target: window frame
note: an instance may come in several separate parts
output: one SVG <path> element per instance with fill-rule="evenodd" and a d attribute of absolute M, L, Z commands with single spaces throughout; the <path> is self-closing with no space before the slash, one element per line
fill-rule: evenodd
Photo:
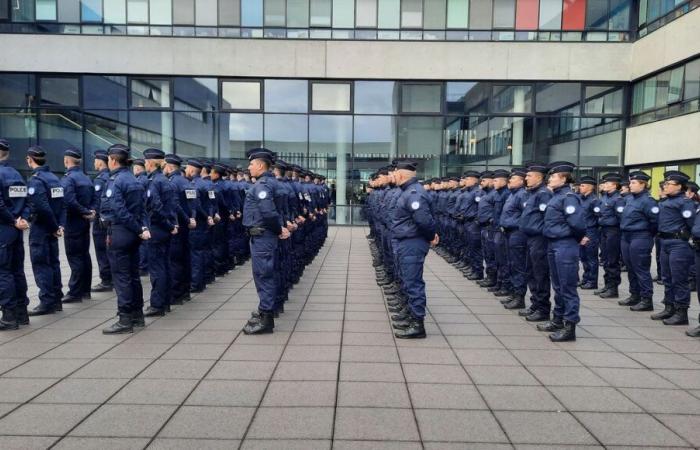
<path fill-rule="evenodd" d="M 256 78 L 219 78 L 218 82 L 219 84 L 219 113 L 264 113 L 264 80 Z M 257 83 L 259 87 L 259 109 L 227 109 L 223 107 L 224 97 L 224 83 L 228 82 L 251 83 Z"/>
<path fill-rule="evenodd" d="M 437 81 L 395 81 L 399 84 L 399 89 L 397 102 L 398 112 L 396 115 L 400 116 L 405 115 L 409 116 L 424 115 L 434 116 L 439 115 L 445 115 L 445 82 L 443 81 L 435 82 Z M 404 105 L 403 98 L 403 90 L 406 85 L 414 86 L 419 85 L 429 86 L 438 85 L 440 89 L 439 110 L 438 112 L 423 112 L 419 111 L 405 112 L 403 109 Z"/>
<path fill-rule="evenodd" d="M 352 81 L 336 80 L 308 80 L 308 115 L 314 114 L 343 115 L 354 115 L 354 84 Z M 349 85 L 349 108 L 347 111 L 333 110 L 321 110 L 313 108 L 313 88 L 315 84 Z"/>
<path fill-rule="evenodd" d="M 173 77 L 155 76 L 137 76 L 128 78 L 128 110 L 143 111 L 172 111 L 174 103 L 174 86 Z M 166 81 L 169 86 L 169 107 L 135 107 L 132 102 L 133 98 L 132 82 L 136 80 L 145 80 Z"/>
<path fill-rule="evenodd" d="M 38 111 L 44 109 L 83 109 L 83 95 L 82 74 L 57 74 L 47 73 L 45 74 L 36 74 L 34 82 L 36 83 L 35 88 L 35 100 L 32 108 Z M 77 105 L 53 105 L 43 104 L 42 79 L 74 79 L 77 81 L 78 93 Z"/>

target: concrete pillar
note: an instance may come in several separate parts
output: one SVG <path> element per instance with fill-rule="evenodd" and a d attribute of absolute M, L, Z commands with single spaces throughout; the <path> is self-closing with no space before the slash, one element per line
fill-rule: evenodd
<path fill-rule="evenodd" d="M 511 164 L 517 166 L 522 165 L 523 159 L 523 149 L 524 127 L 524 119 L 520 118 L 513 118 L 512 131 L 512 140 L 510 152 L 511 152 Z M 516 87 L 514 94 L 514 106 L 513 111 L 518 112 L 524 111 L 525 97 L 525 89 L 521 87 Z"/>

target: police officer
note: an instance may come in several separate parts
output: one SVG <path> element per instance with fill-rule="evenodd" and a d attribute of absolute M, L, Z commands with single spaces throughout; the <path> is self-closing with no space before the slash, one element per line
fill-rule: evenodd
<path fill-rule="evenodd" d="M 170 252 L 172 235 L 177 235 L 179 230 L 176 212 L 177 199 L 174 185 L 170 183 L 162 171 L 165 155 L 163 151 L 150 147 L 143 152 L 148 181 L 146 191 L 146 214 L 151 237 L 145 244 L 147 251 L 147 262 L 151 282 L 150 305 L 144 312 L 144 317 L 162 316 L 169 311 L 172 299 L 171 256 Z"/>
<path fill-rule="evenodd" d="M 38 146 L 28 148 L 26 162 L 33 172 L 28 183 L 28 201 L 31 213 L 31 224 L 29 238 L 30 258 L 36 283 L 39 289 L 39 296 L 40 304 L 29 312 L 29 316 L 51 314 L 62 309 L 62 290 L 58 244 L 58 238 L 63 236 L 65 219 L 64 191 L 59 179 L 51 172 L 49 167 L 46 163 L 46 154 L 42 148 Z"/>
<path fill-rule="evenodd" d="M 434 246 L 439 243 L 439 237 L 436 233 L 436 227 L 432 216 L 429 198 L 416 178 L 416 163 L 409 161 L 397 161 L 394 180 L 401 191 L 392 216 L 391 225 L 392 235 L 396 242 L 397 259 L 403 287 L 407 299 L 409 314 L 394 322 L 395 334 L 396 338 L 425 338 L 424 320 L 427 301 L 423 276 L 424 261 L 430 245 Z"/>
<path fill-rule="evenodd" d="M 527 187 L 527 197 L 524 205 L 519 224 L 519 229 L 527 235 L 527 282 L 531 295 L 531 306 L 518 313 L 529 321 L 536 322 L 549 320 L 551 307 L 550 296 L 550 277 L 547 256 L 547 240 L 543 234 L 544 219 L 547 205 L 552 196 L 552 192 L 548 189 L 545 183 L 545 177 L 549 169 L 545 164 L 533 163 L 527 167 L 526 179 Z"/>
<path fill-rule="evenodd" d="M 684 195 L 690 177 L 680 171 L 669 171 L 664 174 L 665 183 L 664 188 L 666 199 L 659 203 L 658 229 L 661 246 L 661 255 L 662 275 L 665 293 L 664 297 L 665 309 L 659 313 L 650 316 L 654 320 L 662 320 L 665 325 L 688 325 L 687 311 L 690 304 L 690 292 L 688 280 L 688 272 L 694 258 L 693 252 L 688 241 L 694 224 L 695 213 L 695 204 Z"/>
<path fill-rule="evenodd" d="M 580 258 L 583 269 L 582 279 L 579 288 L 586 290 L 597 289 L 599 269 L 598 257 L 600 238 L 600 233 L 598 223 L 598 217 L 600 213 L 600 203 L 596 191 L 597 183 L 595 178 L 590 176 L 584 176 L 579 179 L 579 190 L 578 194 L 584 214 L 584 219 L 586 223 L 586 233 L 580 243 Z"/>
<path fill-rule="evenodd" d="M 70 148 L 64 152 L 64 165 L 67 171 L 61 182 L 64 193 L 64 200 L 66 207 L 66 217 L 64 241 L 67 260 L 71 269 L 71 273 L 66 296 L 62 298 L 63 303 L 83 302 L 81 300 L 90 298 L 92 274 L 92 263 L 90 253 L 90 220 L 95 219 L 95 211 L 91 209 L 94 193 L 93 183 L 81 169 L 81 162 L 82 156 L 79 150 Z"/>
<path fill-rule="evenodd" d="M 657 229 L 659 208 L 656 202 L 649 193 L 648 188 L 651 177 L 640 170 L 629 174 L 630 194 L 626 196 L 624 205 L 620 220 L 620 228 L 622 232 L 621 246 L 622 256 L 628 271 L 630 296 L 625 300 L 618 302 L 621 306 L 630 306 L 631 311 L 653 311 L 653 283 L 650 270 L 651 266 L 651 254 Z"/>
<path fill-rule="evenodd" d="M 593 292 L 603 298 L 618 298 L 618 287 L 621 282 L 620 247 L 620 236 L 619 215 L 624 207 L 620 191 L 622 177 L 617 173 L 608 173 L 602 176 L 602 185 L 603 193 L 600 199 L 600 213 L 598 221 L 601 229 L 601 252 L 604 268 L 604 287 Z"/>
<path fill-rule="evenodd" d="M 695 220 L 691 231 L 692 235 L 692 243 L 695 253 L 695 271 L 696 291 L 698 294 L 700 300 L 700 279 L 700 205 L 696 209 Z M 700 323 L 697 327 L 687 330 L 686 334 L 691 337 L 700 337 Z M 699 323 L 700 321 L 700 314 L 699 316 Z"/>
<path fill-rule="evenodd" d="M 481 200 L 486 194 L 480 185 L 481 173 L 477 172 L 472 172 L 468 178 L 474 179 L 474 185 L 468 192 L 464 202 L 464 210 L 463 214 L 466 225 L 466 243 L 470 257 L 471 265 L 471 270 L 467 275 L 468 280 L 478 281 L 483 279 L 484 270 L 483 263 L 483 252 L 481 236 L 481 230 L 478 218 L 478 207 Z"/>
<path fill-rule="evenodd" d="M 190 242 L 191 266 L 192 272 L 190 293 L 200 293 L 204 291 L 206 284 L 207 250 L 209 245 L 208 238 L 208 228 L 214 225 L 213 209 L 210 201 L 208 184 L 202 179 L 200 175 L 203 165 L 198 159 L 191 159 L 187 161 L 186 174 L 196 192 L 197 203 L 195 205 L 196 210 L 195 221 L 195 227 L 191 229 L 189 234 Z"/>
<path fill-rule="evenodd" d="M 473 200 L 474 197 L 473 192 L 478 188 L 478 184 L 480 173 L 475 171 L 467 171 L 463 173 L 461 184 L 462 188 L 459 194 L 455 207 L 456 223 L 457 221 L 459 246 L 462 252 L 461 259 L 464 264 L 460 269 L 465 277 L 469 279 L 479 279 L 474 272 L 474 260 L 479 257 L 475 255 L 474 250 L 470 245 L 469 228 L 472 225 L 476 204 Z M 426 186 L 431 186 L 428 182 Z"/>
<path fill-rule="evenodd" d="M 585 234 L 586 226 L 579 198 L 571 189 L 572 175 L 575 165 L 567 162 L 557 162 L 551 164 L 548 181 L 548 187 L 552 192 L 552 197 L 546 206 L 543 228 L 543 234 L 548 240 L 547 258 L 555 302 L 552 321 L 537 325 L 538 330 L 551 332 L 549 337 L 553 342 L 576 341 L 575 328 L 579 320 L 580 299 L 577 292 L 579 261 L 579 243 Z"/>
<path fill-rule="evenodd" d="M 509 297 L 512 291 L 512 287 L 510 279 L 510 270 L 508 262 L 508 239 L 505 230 L 502 226 L 501 221 L 501 217 L 506 200 L 510 193 L 507 187 L 511 172 L 501 169 L 494 170 L 493 190 L 492 193 L 494 206 L 492 220 L 494 248 L 494 258 L 496 265 L 496 285 L 488 289 L 497 297 Z"/>
<path fill-rule="evenodd" d="M 8 330 L 17 329 L 20 324 L 28 324 L 27 306 L 27 285 L 24 273 L 24 248 L 22 234 L 29 226 L 28 222 L 29 212 L 26 204 L 27 194 L 27 187 L 19 172 L 8 164 L 10 145 L 6 140 L 0 138 L 0 307 L 2 307 L 2 317 L 0 321 L 0 330 Z"/>
<path fill-rule="evenodd" d="M 493 189 L 493 171 L 482 171 L 480 184 L 483 194 L 474 200 L 478 202 L 477 219 L 480 228 L 481 244 L 486 276 L 483 280 L 477 282 L 478 285 L 485 288 L 491 288 L 497 285 L 497 272 L 494 249 L 494 244 L 493 211 L 495 203 L 495 194 L 492 193 Z"/>
<path fill-rule="evenodd" d="M 506 258 L 509 268 L 510 295 L 502 301 L 506 309 L 525 309 L 525 296 L 527 289 L 527 235 L 519 229 L 519 223 L 528 194 L 524 186 L 526 174 L 526 168 L 513 168 L 510 175 L 508 187 L 510 194 L 504 205 L 500 220 L 500 225 L 506 237 Z"/>
<path fill-rule="evenodd" d="M 100 283 L 92 287 L 92 292 L 107 292 L 113 290 L 111 271 L 107 254 L 106 243 L 106 230 L 100 218 L 99 213 L 103 191 L 109 180 L 109 169 L 107 165 L 108 157 L 106 150 L 96 150 L 94 153 L 94 169 L 98 172 L 93 181 L 93 197 L 90 209 L 95 212 L 92 231 L 93 240 L 100 279 Z"/>
<path fill-rule="evenodd" d="M 144 193 L 146 192 L 148 181 L 147 174 L 145 168 L 145 162 L 143 158 L 138 158 L 133 160 L 132 165 L 132 171 L 137 180 L 142 185 Z M 148 268 L 147 264 L 148 258 L 146 245 L 139 246 L 139 270 L 141 276 L 146 276 L 148 273 Z"/>
<path fill-rule="evenodd" d="M 251 175 L 257 179 L 246 195 L 243 218 L 243 223 L 251 237 L 250 243 L 253 268 L 253 276 L 259 299 L 258 310 L 253 313 L 242 331 L 246 334 L 255 334 L 272 333 L 274 328 L 274 310 L 277 298 L 277 287 L 276 276 L 274 272 L 276 253 L 279 239 L 286 239 L 290 236 L 287 228 L 283 227 L 282 219 L 275 207 L 274 200 L 275 194 L 273 176 L 270 169 L 274 162 L 275 154 L 266 148 L 256 148 L 249 151 L 249 168 Z"/>
<path fill-rule="evenodd" d="M 110 170 L 110 179 L 103 192 L 100 215 L 107 229 L 107 248 L 118 305 L 118 321 L 103 330 L 104 334 L 132 333 L 134 326 L 143 326 L 143 292 L 139 272 L 139 249 L 141 242 L 150 239 L 150 232 L 148 228 L 144 205 L 144 190 L 142 185 L 129 170 L 128 166 L 131 149 L 118 143 L 108 148 L 108 166 Z"/>

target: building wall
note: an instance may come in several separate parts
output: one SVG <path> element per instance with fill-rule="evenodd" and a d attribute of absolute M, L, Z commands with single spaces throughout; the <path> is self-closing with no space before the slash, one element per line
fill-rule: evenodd
<path fill-rule="evenodd" d="M 625 166 L 640 165 L 663 161 L 678 161 L 700 158 L 700 151 L 698 145 L 700 141 L 700 113 L 693 113 L 626 129 Z"/>

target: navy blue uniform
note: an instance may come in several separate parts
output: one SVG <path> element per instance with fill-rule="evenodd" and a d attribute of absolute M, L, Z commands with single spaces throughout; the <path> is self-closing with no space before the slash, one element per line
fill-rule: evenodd
<path fill-rule="evenodd" d="M 549 266 L 547 260 L 547 252 L 548 244 L 543 234 L 545 212 L 552 194 L 543 183 L 527 189 L 528 193 L 519 222 L 519 229 L 527 235 L 527 282 L 531 295 L 531 310 L 549 314 L 551 309 L 550 294 L 550 279 Z"/>
<path fill-rule="evenodd" d="M 119 313 L 128 315 L 141 314 L 143 306 L 143 292 L 139 274 L 139 249 L 141 245 L 140 235 L 147 226 L 144 205 L 144 187 L 125 166 L 111 172 L 109 181 L 102 194 L 100 217 L 107 229 L 107 247 L 114 287 L 117 294 L 118 308 Z"/>
<path fill-rule="evenodd" d="M 143 242 L 139 249 L 139 270 L 142 272 L 147 272 L 148 268 L 148 261 L 147 246 Z M 137 181 L 142 185 L 144 194 L 145 195 L 148 183 L 148 177 L 146 171 L 144 170 L 136 177 Z M 145 197 L 144 200 L 145 203 Z"/>
<path fill-rule="evenodd" d="M 693 252 L 688 242 L 695 218 L 695 206 L 691 200 L 685 197 L 684 193 L 680 192 L 676 195 L 669 195 L 665 201 L 659 203 L 658 229 L 661 246 L 662 277 L 664 285 L 664 303 L 670 303 L 677 308 L 688 308 L 690 303 L 689 270 L 694 258 Z"/>
<path fill-rule="evenodd" d="M 506 258 L 509 265 L 509 276 L 510 288 L 513 294 L 523 297 L 526 293 L 527 289 L 527 272 L 526 268 L 527 252 L 527 235 L 519 229 L 519 223 L 526 201 L 528 194 L 527 189 L 522 188 L 512 189 L 504 205 L 500 220 L 500 226 L 505 233 L 507 242 L 507 253 Z"/>
<path fill-rule="evenodd" d="M 93 193 L 93 198 L 90 209 L 96 211 L 96 216 L 94 220 L 92 232 L 96 258 L 98 265 L 99 276 L 103 285 L 108 286 L 112 286 L 112 278 L 111 271 L 107 254 L 106 241 L 107 236 L 105 227 L 100 219 L 101 201 L 104 190 L 109 180 L 109 169 L 102 169 L 96 176 L 93 181 L 94 192 Z"/>
<path fill-rule="evenodd" d="M 596 194 L 592 193 L 588 195 L 578 194 L 584 214 L 586 229 L 585 237 L 588 238 L 588 242 L 580 247 L 580 258 L 583 269 L 582 284 L 592 288 L 597 288 L 599 271 L 599 264 L 598 257 L 600 241 L 600 232 L 598 224 L 598 217 L 600 213 L 600 203 Z"/>
<path fill-rule="evenodd" d="M 429 242 L 433 240 L 436 230 L 436 226 L 431 211 L 430 199 L 424 189 L 414 176 L 400 187 L 400 191 L 391 220 L 391 232 L 394 239 L 396 239 L 399 268 L 401 276 L 403 291 L 406 295 L 410 312 L 413 318 L 421 320 L 425 317 L 426 299 L 423 271 L 424 263 L 429 247 Z"/>
<path fill-rule="evenodd" d="M 173 300 L 182 300 L 189 297 L 192 270 L 191 266 L 189 221 L 196 218 L 197 202 L 197 192 L 191 181 L 181 175 L 180 170 L 174 170 L 168 176 L 177 200 L 175 207 L 179 226 L 178 233 L 171 238 L 171 283 Z"/>
<path fill-rule="evenodd" d="M 620 219 L 620 228 L 622 233 L 621 246 L 622 256 L 628 272 L 630 295 L 647 299 L 651 299 L 653 294 L 653 284 L 650 271 L 651 263 L 651 254 L 654 243 L 654 237 L 656 233 L 659 209 L 656 201 L 649 194 L 646 189 L 640 193 L 626 196 Z"/>
<path fill-rule="evenodd" d="M 484 190 L 479 202 L 477 215 L 477 219 L 479 223 L 481 232 L 481 244 L 483 255 L 485 270 L 487 278 L 492 279 L 496 281 L 497 270 L 495 257 L 494 240 L 493 214 L 495 205 L 496 195 L 495 189 L 489 188 L 488 190 Z"/>
<path fill-rule="evenodd" d="M 493 189 L 493 196 L 494 204 L 492 220 L 493 234 L 494 258 L 496 266 L 496 287 L 500 290 L 511 292 L 512 288 L 510 280 L 510 270 L 509 270 L 507 249 L 508 245 L 508 240 L 505 231 L 501 225 L 501 217 L 505 202 L 510 192 L 505 186 L 500 189 Z"/>
<path fill-rule="evenodd" d="M 94 192 L 94 188 L 92 182 L 78 166 L 68 169 L 61 181 L 64 192 L 64 200 L 66 207 L 66 218 L 64 240 L 67 260 L 71 269 L 71 274 L 68 286 L 68 297 L 81 298 L 90 294 L 92 274 L 92 263 L 90 255 L 90 220 L 83 216 L 90 216 Z"/>
<path fill-rule="evenodd" d="M 468 192 L 463 204 L 464 211 L 463 213 L 466 226 L 466 230 L 468 254 L 475 280 L 483 279 L 483 253 L 481 237 L 481 230 L 479 222 L 477 219 L 478 211 L 478 206 L 485 193 L 478 185 L 474 185 Z"/>
<path fill-rule="evenodd" d="M 65 222 L 65 208 L 63 200 L 64 193 L 60 181 L 50 170 L 48 166 L 41 166 L 34 169 L 33 173 L 28 182 L 28 201 L 31 213 L 31 224 L 29 236 L 30 258 L 36 283 L 39 288 L 40 307 L 48 309 L 61 309 L 62 287 L 59 257 L 58 240 L 55 234 Z"/>
<path fill-rule="evenodd" d="M 600 213 L 598 221 L 601 228 L 601 254 L 603 261 L 605 286 L 616 290 L 621 282 L 620 249 L 620 240 L 619 215 L 622 211 L 624 207 L 624 201 L 617 190 L 612 193 L 605 193 L 601 195 L 600 202 Z"/>
<path fill-rule="evenodd" d="M 208 233 L 209 226 L 208 219 L 213 217 L 213 211 L 209 194 L 208 184 L 199 176 L 194 176 L 191 181 L 195 191 L 197 200 L 196 206 L 196 227 L 189 232 L 192 275 L 191 292 L 200 292 L 204 290 L 206 284 L 207 250 L 209 248 Z"/>
<path fill-rule="evenodd" d="M 250 243 L 252 260 L 254 281 L 259 298 L 259 311 L 269 313 L 274 312 L 277 296 L 277 285 L 276 276 L 274 271 L 278 242 L 282 226 L 282 220 L 276 209 L 274 201 L 274 178 L 270 172 L 265 172 L 247 192 L 244 205 L 243 224 L 249 231 L 251 235 Z"/>

